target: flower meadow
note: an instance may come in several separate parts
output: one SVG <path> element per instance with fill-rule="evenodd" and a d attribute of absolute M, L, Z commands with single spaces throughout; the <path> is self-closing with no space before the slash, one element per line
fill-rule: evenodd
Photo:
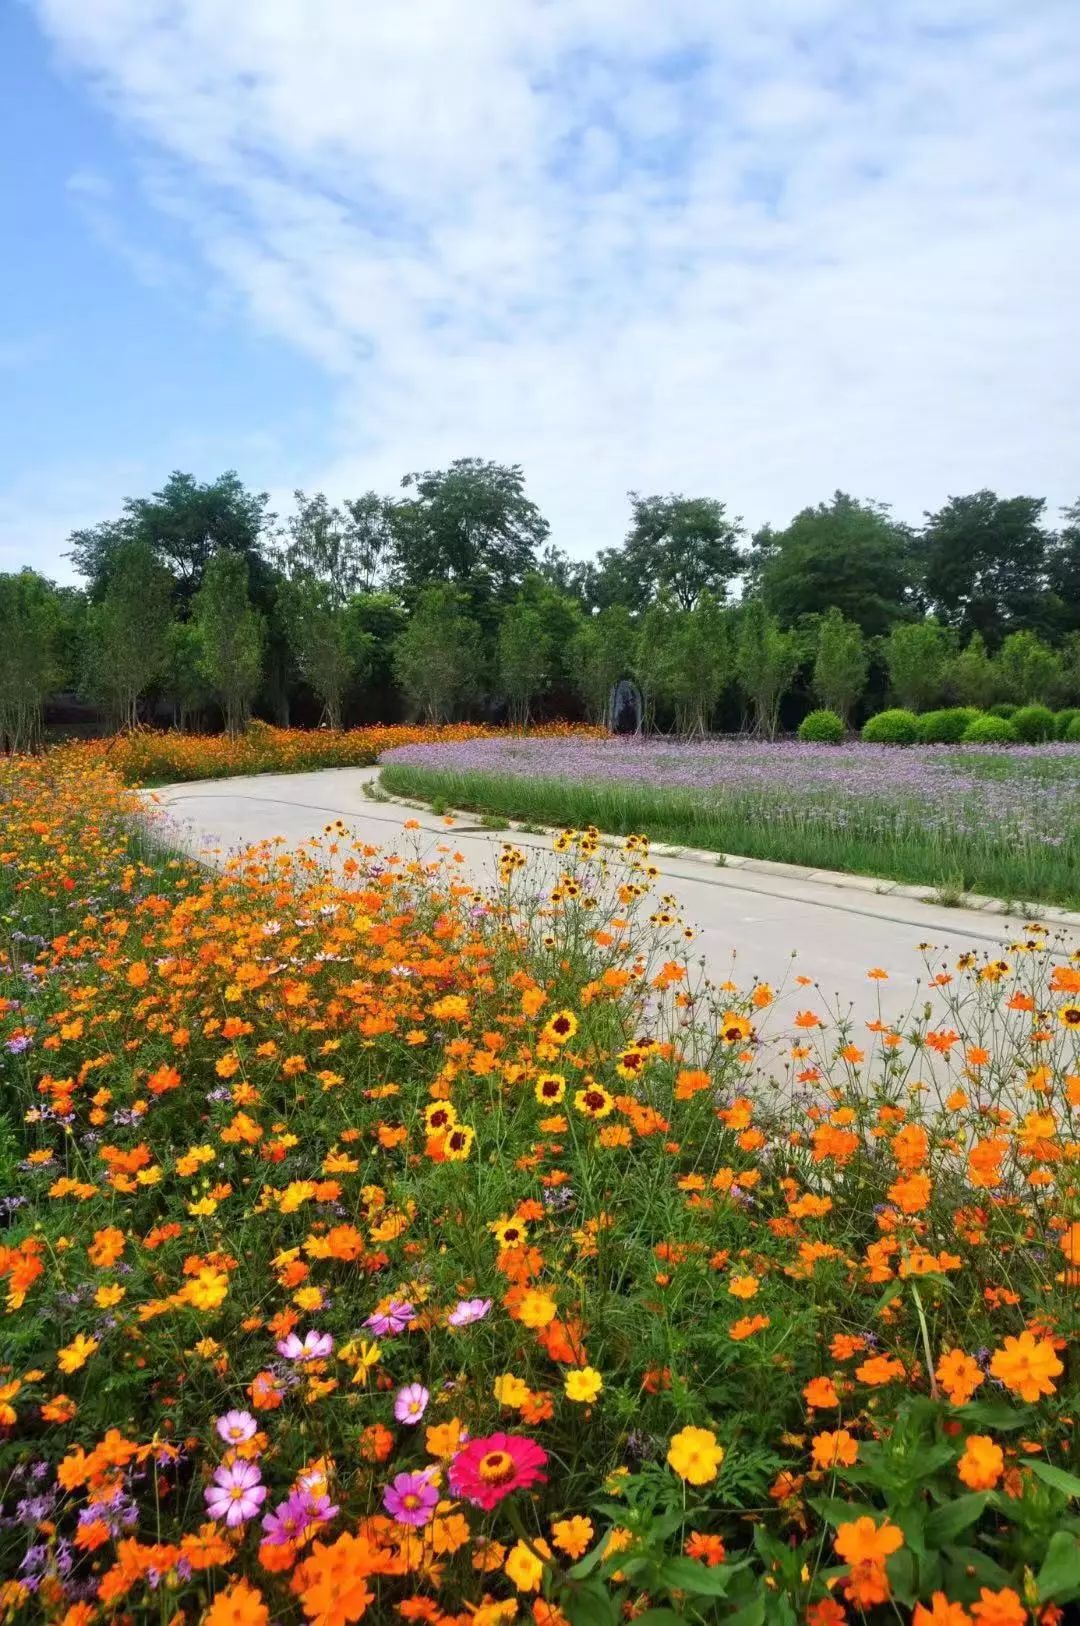
<path fill-rule="evenodd" d="M 913 1620 L 919 1626 L 1056 1626 L 1080 1601 L 1075 1310 L 1080 1273 L 1080 968 L 1035 920 L 996 956 L 926 954 L 928 999 L 896 1030 L 875 1015 L 881 972 L 868 966 L 866 1009 L 836 1013 L 805 978 L 790 1033 L 776 1032 L 776 989 L 709 983 L 694 959 L 692 929 L 657 895 L 643 839 L 614 854 L 588 829 L 558 835 L 559 875 L 540 881 L 511 844 L 489 893 L 461 881 L 450 826 L 439 860 L 357 846 L 338 828 L 296 853 L 270 843 L 211 873 L 158 849 L 109 758 L 64 747 L 0 765 L 0 1063 L 3 1067 L 0 1236 L 0 1612 L 12 1620 L 344 1626 L 356 1621 L 589 1626 Z"/>
<path fill-rule="evenodd" d="M 661 839 L 748 856 L 865 873 L 902 881 L 1051 904 L 1080 905 L 1080 744 L 1053 744 L 1005 747 L 876 745 L 857 740 L 840 746 L 734 737 L 699 740 L 580 738 L 568 734 L 542 744 L 508 736 L 404 743 L 384 755 L 383 782 L 392 793 L 437 796 L 455 805 L 548 822 L 594 822 L 615 834 L 643 830 Z"/>
<path fill-rule="evenodd" d="M 282 728 L 255 721 L 241 733 L 209 735 L 141 728 L 67 747 L 81 751 L 89 763 L 104 762 L 128 784 L 167 783 L 276 772 L 299 772 L 328 768 L 372 765 L 382 752 L 404 746 L 497 737 L 508 732 L 481 724 L 383 724 L 344 729 L 314 729 Z M 553 740 L 565 737 L 592 738 L 600 732 L 585 725 L 554 723 L 531 728 L 531 735 Z"/>

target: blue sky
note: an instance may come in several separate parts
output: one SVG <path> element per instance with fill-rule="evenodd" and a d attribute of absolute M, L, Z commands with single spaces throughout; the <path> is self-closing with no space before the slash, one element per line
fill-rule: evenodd
<path fill-rule="evenodd" d="M 0 257 L 0 569 L 31 563 L 60 575 L 67 531 L 116 513 L 123 495 L 153 490 L 178 465 L 206 479 L 231 466 L 284 507 L 295 484 L 339 496 L 394 488 L 404 471 L 474 454 L 521 462 L 560 543 L 576 554 L 616 541 L 625 527 L 627 488 L 717 495 L 756 526 L 844 488 L 890 501 L 905 519 L 978 485 L 1048 496 L 1052 511 L 1080 492 L 1075 266 L 1080 248 L 1080 9 L 1067 0 L 730 0 L 396 0 L 392 7 L 328 0 L 18 0 L 0 10 L 0 186 L 9 251 Z"/>

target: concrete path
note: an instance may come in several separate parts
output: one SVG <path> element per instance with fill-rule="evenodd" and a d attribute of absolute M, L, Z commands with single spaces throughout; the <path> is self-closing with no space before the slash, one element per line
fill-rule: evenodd
<path fill-rule="evenodd" d="M 922 996 L 927 971 L 919 944 L 933 944 L 935 964 L 968 948 L 992 952 L 1020 932 L 1022 921 L 969 910 L 945 908 L 893 893 L 876 894 L 872 883 L 854 876 L 850 885 L 827 884 L 775 866 L 779 873 L 723 867 L 697 858 L 672 856 L 655 858 L 662 877 L 656 889 L 676 895 L 685 919 L 700 930 L 690 953 L 703 956 L 708 974 L 718 980 L 731 976 L 745 987 L 755 975 L 776 985 L 787 984 L 783 1004 L 793 1009 L 814 1000 L 812 992 L 793 983 L 796 975 L 812 977 L 833 1011 L 854 1005 L 856 1023 L 880 1015 L 897 1022 Z M 551 854 L 550 837 L 485 830 L 464 814 L 449 832 L 441 817 L 399 803 L 374 801 L 364 796 L 364 785 L 376 779 L 379 770 L 369 767 L 186 783 L 146 793 L 169 810 L 176 844 L 196 856 L 228 853 L 265 838 L 282 836 L 293 846 L 321 833 L 337 818 L 361 841 L 401 851 L 419 841 L 421 854 L 433 857 L 438 846 L 448 841 L 466 857 L 470 878 L 482 886 L 494 880 L 496 854 L 504 840 Z M 889 980 L 867 980 L 868 969 L 885 969 Z M 422 828 L 403 836 L 404 820 L 418 820 Z M 1066 932 L 1067 946 L 1080 946 L 1080 932 Z"/>

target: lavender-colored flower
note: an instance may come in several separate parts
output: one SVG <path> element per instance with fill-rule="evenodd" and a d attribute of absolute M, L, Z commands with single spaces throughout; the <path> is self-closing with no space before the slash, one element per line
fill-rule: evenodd
<path fill-rule="evenodd" d="M 455 1327 L 468 1326 L 484 1318 L 492 1308 L 492 1300 L 476 1298 L 460 1300 L 448 1316 L 448 1324 Z"/>
<path fill-rule="evenodd" d="M 306 1334 L 302 1343 L 295 1333 L 291 1333 L 283 1340 L 278 1341 L 277 1346 L 278 1353 L 287 1360 L 298 1362 L 306 1362 L 329 1357 L 333 1350 L 333 1337 L 327 1333 L 319 1333 L 313 1329 Z"/>
<path fill-rule="evenodd" d="M 312 1526 L 324 1524 L 337 1515 L 339 1509 L 331 1504 L 327 1494 L 315 1495 L 311 1491 L 301 1489 L 293 1493 L 262 1519 L 262 1528 L 269 1545 L 281 1545 L 301 1539 Z"/>
<path fill-rule="evenodd" d="M 394 1415 L 399 1422 L 412 1426 L 418 1424 L 424 1416 L 430 1397 L 429 1390 L 421 1384 L 414 1382 L 399 1390 L 394 1403 Z"/>
<path fill-rule="evenodd" d="M 257 1431 L 257 1422 L 249 1412 L 235 1409 L 227 1412 L 217 1419 L 215 1426 L 218 1434 L 229 1445 L 238 1445 L 252 1438 Z"/>
<path fill-rule="evenodd" d="M 243 1460 L 239 1460 L 227 1465 L 221 1465 L 215 1470 L 212 1483 L 204 1493 L 210 1518 L 223 1519 L 230 1528 L 235 1528 L 258 1514 L 268 1490 L 262 1485 L 258 1464 Z"/>
<path fill-rule="evenodd" d="M 366 1320 L 363 1325 L 379 1336 L 387 1336 L 403 1332 L 416 1317 L 415 1307 L 410 1301 L 391 1300 L 385 1311 L 375 1311 Z"/>
<path fill-rule="evenodd" d="M 439 1497 L 438 1489 L 432 1482 L 433 1469 L 399 1473 L 383 1492 L 383 1504 L 389 1514 L 401 1524 L 417 1527 L 425 1525 L 432 1519 Z"/>

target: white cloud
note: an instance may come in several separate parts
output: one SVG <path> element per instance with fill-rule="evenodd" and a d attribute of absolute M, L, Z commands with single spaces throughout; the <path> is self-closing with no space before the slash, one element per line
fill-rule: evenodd
<path fill-rule="evenodd" d="M 844 488 L 890 500 L 905 517 L 979 484 L 1048 495 L 1055 506 L 1076 496 L 1080 403 L 1070 372 L 1079 332 L 1073 272 L 1080 248 L 1080 12 L 1066 0 L 910 0 L 897 6 L 830 0 L 397 0 L 385 6 L 342 0 L 35 0 L 43 28 L 146 148 L 150 196 L 189 227 L 210 271 L 257 324 L 303 350 L 325 369 L 336 406 L 335 442 L 304 482 L 339 493 L 395 485 L 402 472 L 469 453 L 522 462 L 559 541 L 578 552 L 615 540 L 624 528 L 627 487 L 714 493 L 757 524 Z"/>

